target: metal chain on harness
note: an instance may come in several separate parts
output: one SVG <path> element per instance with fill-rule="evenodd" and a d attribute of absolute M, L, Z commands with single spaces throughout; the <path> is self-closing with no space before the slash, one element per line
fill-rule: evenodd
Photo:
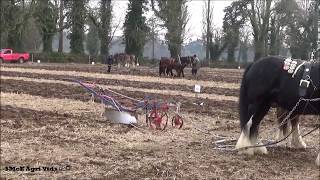
<path fill-rule="evenodd" d="M 231 145 L 222 145 L 222 146 L 218 143 L 230 141 L 230 142 L 237 141 L 234 139 L 228 139 L 230 140 L 225 139 L 219 140 L 215 142 L 215 145 L 218 147 L 215 149 L 222 149 L 232 151 L 239 151 L 251 148 L 264 147 L 265 147 L 277 144 L 283 141 L 289 137 L 292 133 L 294 130 L 292 129 L 286 136 L 279 140 L 265 144 L 261 144 L 249 146 L 237 149 L 229 148 L 233 146 Z M 284 125 L 290 118 L 292 114 L 297 108 L 299 106 L 300 102 L 304 101 L 309 102 L 313 102 L 320 101 L 320 98 L 308 99 L 304 98 L 300 98 L 299 100 L 289 113 L 287 115 L 277 128 L 278 128 Z M 317 126 L 310 131 L 301 136 L 304 137 L 310 134 L 316 130 L 320 128 L 320 124 L 317 125 Z"/>
<path fill-rule="evenodd" d="M 288 121 L 292 114 L 297 108 L 299 105 L 301 101 L 312 102 L 320 101 L 320 98 L 308 99 L 304 98 L 300 98 L 299 100 L 289 113 L 287 115 L 284 119 L 279 125 L 279 127 L 283 126 Z"/>

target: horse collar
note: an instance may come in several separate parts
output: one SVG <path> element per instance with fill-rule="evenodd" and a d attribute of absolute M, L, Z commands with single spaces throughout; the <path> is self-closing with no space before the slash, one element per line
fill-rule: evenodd
<path fill-rule="evenodd" d="M 305 62 L 304 65 L 305 68 L 304 69 L 303 75 L 301 81 L 300 79 L 299 87 L 300 85 L 299 89 L 299 93 L 300 97 L 304 97 L 306 95 L 308 87 L 309 87 L 310 83 L 310 74 L 312 65 L 311 62 Z"/>
<path fill-rule="evenodd" d="M 299 93 L 300 97 L 304 97 L 306 94 L 309 87 L 311 81 L 310 74 L 312 66 L 312 62 L 304 61 L 298 65 L 298 61 L 296 60 L 292 60 L 291 58 L 287 58 L 286 60 L 285 58 L 283 69 L 286 71 L 290 74 L 292 74 L 292 78 L 294 78 L 299 69 L 303 67 L 301 66 L 304 66 L 304 69 L 302 77 L 299 83 Z"/>

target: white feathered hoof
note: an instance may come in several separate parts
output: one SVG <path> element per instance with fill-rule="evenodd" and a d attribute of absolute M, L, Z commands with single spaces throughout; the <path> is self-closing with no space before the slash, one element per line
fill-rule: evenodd
<path fill-rule="evenodd" d="M 300 135 L 297 139 L 293 138 L 291 144 L 292 147 L 306 149 L 306 147 L 307 147 L 305 142 L 303 140 L 301 136 Z"/>
<path fill-rule="evenodd" d="M 319 153 L 316 160 L 316 164 L 319 168 L 320 166 L 320 153 Z"/>
<path fill-rule="evenodd" d="M 282 130 L 280 129 L 279 128 L 276 136 L 277 141 L 278 140 L 280 140 L 284 139 L 284 135 L 282 134 L 284 134 Z M 290 145 L 288 141 L 284 140 L 282 142 L 281 140 L 278 144 L 277 142 L 277 146 L 282 147 L 289 147 Z"/>
<path fill-rule="evenodd" d="M 235 149 L 239 150 L 238 153 L 241 154 L 251 155 L 258 154 L 268 154 L 267 148 L 265 147 L 257 147 L 247 148 L 247 149 L 244 147 L 254 146 L 254 145 L 251 140 L 250 140 L 248 136 L 245 135 L 245 133 L 241 132 L 241 134 L 239 138 L 235 147 Z"/>
<path fill-rule="evenodd" d="M 254 148 L 254 152 L 257 154 L 268 154 L 267 148 L 265 147 L 256 147 L 258 148 Z"/>
<path fill-rule="evenodd" d="M 250 146 L 252 146 L 252 144 L 249 138 L 245 133 L 241 132 L 241 134 L 236 144 L 235 149 L 239 150 L 238 153 L 239 154 L 254 155 L 254 150 L 253 148 L 243 149 L 242 148 Z"/>

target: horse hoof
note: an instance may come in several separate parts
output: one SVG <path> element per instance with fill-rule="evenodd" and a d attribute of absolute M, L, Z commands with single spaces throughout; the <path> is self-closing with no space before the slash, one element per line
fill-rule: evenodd
<path fill-rule="evenodd" d="M 298 140 L 293 140 L 291 144 L 293 148 L 294 147 L 297 148 L 306 149 L 306 147 L 307 147 L 305 142 L 303 141 L 301 137 L 300 136 Z"/>
<path fill-rule="evenodd" d="M 258 154 L 268 154 L 267 148 L 265 147 L 258 147 L 254 149 L 254 152 Z"/>
<path fill-rule="evenodd" d="M 316 160 L 316 164 L 319 168 L 320 166 L 320 153 L 319 153 Z"/>
<path fill-rule="evenodd" d="M 239 149 L 238 154 L 243 155 L 253 156 L 254 154 L 254 149 L 253 148 L 249 148 L 244 150 L 240 150 Z"/>

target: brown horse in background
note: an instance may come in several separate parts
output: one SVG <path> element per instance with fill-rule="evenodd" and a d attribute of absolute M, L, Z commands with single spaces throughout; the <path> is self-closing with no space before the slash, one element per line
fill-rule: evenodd
<path fill-rule="evenodd" d="M 137 59 L 135 55 L 133 54 L 117 53 L 115 55 L 114 53 L 114 58 L 115 62 L 118 66 L 119 67 L 121 66 L 130 68 L 130 66 L 131 66 L 135 67 L 137 64 Z"/>
<path fill-rule="evenodd" d="M 175 60 L 172 58 L 165 57 L 161 57 L 159 64 L 159 76 L 161 76 L 163 74 L 169 76 L 169 73 L 172 77 L 173 76 L 172 69 L 173 65 Z"/>
<path fill-rule="evenodd" d="M 172 71 L 173 69 L 177 72 L 177 76 L 180 77 L 182 73 L 183 78 L 184 76 L 184 68 L 189 65 L 193 62 L 193 57 L 191 56 L 188 56 L 184 57 L 177 58 L 177 59 L 165 57 L 161 57 L 159 64 L 159 76 L 161 76 L 163 74 L 169 76 L 174 76 Z"/>

